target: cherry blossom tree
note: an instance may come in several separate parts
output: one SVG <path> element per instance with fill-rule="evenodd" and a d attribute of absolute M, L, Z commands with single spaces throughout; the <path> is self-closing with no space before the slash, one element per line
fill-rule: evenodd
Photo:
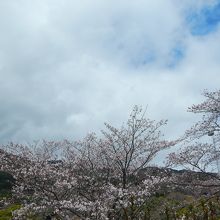
<path fill-rule="evenodd" d="M 220 129 L 220 90 L 213 92 L 208 92 L 206 89 L 203 93 L 203 95 L 206 99 L 206 100 L 199 104 L 194 105 L 188 109 L 188 111 L 197 114 L 202 114 L 202 120 L 198 121 L 197 123 L 188 130 L 186 132 L 185 137 L 193 139 L 197 139 L 202 137 L 208 134 L 211 134 L 211 132 L 215 132 L 215 135 L 218 136 Z"/>
<path fill-rule="evenodd" d="M 137 175 L 138 171 L 149 165 L 152 160 L 157 154 L 158 152 L 168 148 L 176 143 L 163 140 L 162 135 L 160 130 L 162 126 L 166 125 L 167 121 L 163 120 L 156 122 L 152 120 L 145 118 L 145 114 L 139 106 L 135 106 L 126 124 L 120 128 L 116 128 L 105 122 L 106 129 L 103 133 L 105 138 L 103 141 L 104 142 L 102 146 L 104 146 L 103 152 L 105 157 L 112 162 L 115 170 L 120 176 L 121 180 L 121 184 L 123 188 L 127 188 L 129 184 L 128 179 L 132 177 Z"/>
<path fill-rule="evenodd" d="M 5 171 L 13 175 L 16 184 L 13 189 L 14 195 L 23 203 L 23 207 L 14 216 L 18 215 L 18 219 L 24 219 L 28 215 L 32 215 L 42 213 L 47 216 L 52 213 L 61 217 L 64 216 L 68 216 L 69 212 L 79 215 L 75 212 L 77 205 L 73 208 L 70 204 L 78 203 L 78 196 L 73 186 L 74 186 L 76 180 L 72 170 L 68 168 L 68 164 L 64 163 L 60 160 L 57 160 L 58 154 L 58 150 L 62 143 L 45 141 L 33 145 L 23 145 L 10 143 L 9 145 L 4 146 L 4 150 L 1 154 L 1 170 Z"/>
<path fill-rule="evenodd" d="M 124 204 L 128 204 L 132 197 L 139 200 L 139 206 L 141 206 L 140 201 L 144 202 L 141 198 L 148 197 L 150 193 L 145 190 L 146 180 L 141 180 L 139 177 L 138 172 L 147 166 L 157 154 L 160 151 L 174 145 L 177 142 L 167 141 L 163 140 L 162 135 L 160 130 L 162 126 L 166 125 L 167 121 L 162 120 L 158 122 L 145 118 L 145 112 L 143 112 L 141 108 L 135 106 L 126 124 L 123 124 L 120 128 L 116 128 L 105 122 L 106 129 L 102 131 L 103 135 L 101 139 L 97 138 L 95 134 L 88 135 L 84 140 L 72 143 L 67 141 L 66 142 L 68 146 L 66 155 L 71 162 L 76 156 L 76 150 L 78 159 L 77 169 L 81 176 L 89 176 L 94 181 L 86 183 L 88 184 L 80 189 L 85 191 L 82 194 L 91 195 L 93 200 L 97 200 L 96 196 L 92 195 L 92 191 L 97 195 L 96 191 L 90 189 L 98 184 L 100 185 L 110 184 L 112 189 L 114 188 L 114 201 L 113 206 L 118 206 L 119 202 L 121 207 L 125 211 L 127 205 L 125 207 L 121 204 L 121 200 L 123 197 Z M 159 182 L 154 179 L 149 178 L 147 182 Z M 116 188 L 120 193 L 115 193 Z M 74 153 L 70 153 L 72 148 Z M 135 197 L 139 194 L 139 198 Z"/>
<path fill-rule="evenodd" d="M 72 219 L 74 216 L 80 219 L 95 219 L 100 220 L 115 219 L 134 219 L 143 217 L 146 214 L 143 208 L 145 203 L 158 189 L 164 179 L 157 177 L 140 178 L 138 174 L 140 170 L 149 165 L 158 152 L 175 144 L 176 143 L 163 140 L 160 128 L 167 123 L 163 121 L 156 122 L 145 118 L 145 112 L 140 108 L 135 106 L 126 124 L 118 129 L 106 123 L 106 130 L 102 131 L 103 137 L 97 137 L 95 133 L 87 135 L 84 139 L 77 141 L 66 141 L 56 142 L 42 141 L 27 145 L 17 144 L 11 143 L 1 147 L 0 156 L 0 170 L 11 174 L 15 180 L 13 191 L 14 198 L 22 204 L 22 208 L 14 212 L 14 219 L 26 219 L 31 216 L 53 216 L 58 219 Z"/>
<path fill-rule="evenodd" d="M 220 186 L 220 178 L 218 174 L 214 174 L 213 172 L 218 172 L 218 163 L 220 156 L 219 140 L 220 122 L 220 90 L 217 91 L 213 92 L 204 91 L 203 95 L 206 99 L 200 104 L 194 105 L 188 109 L 190 113 L 191 112 L 197 114 L 202 114 L 202 119 L 196 123 L 189 129 L 187 130 L 182 138 L 181 147 L 179 151 L 171 154 L 169 156 L 168 164 L 174 166 L 179 166 L 188 169 L 205 173 L 211 178 L 206 183 L 203 181 L 202 185 L 208 187 L 212 187 L 213 189 Z M 202 184 L 198 180 L 197 179 L 191 183 L 198 186 Z"/>

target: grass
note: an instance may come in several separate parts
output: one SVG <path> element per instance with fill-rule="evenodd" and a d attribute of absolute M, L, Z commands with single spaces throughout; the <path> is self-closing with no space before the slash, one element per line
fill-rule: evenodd
<path fill-rule="evenodd" d="M 12 220 L 12 212 L 20 208 L 21 206 L 22 205 L 14 204 L 13 205 L 9 205 L 7 208 L 0 210 L 0 219 L 3 220 Z"/>

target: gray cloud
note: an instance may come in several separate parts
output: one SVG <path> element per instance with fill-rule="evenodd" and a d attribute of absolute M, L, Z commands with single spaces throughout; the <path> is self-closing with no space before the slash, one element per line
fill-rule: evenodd
<path fill-rule="evenodd" d="M 111 1 L 105 2 L 98 0 L 91 1 L 87 0 L 79 2 L 66 0 L 62 1 L 43 0 L 35 1 L 20 0 L 0 1 L 0 105 L 0 137 L 1 143 L 13 140 L 18 141 L 26 141 L 44 138 L 76 138 L 84 136 L 88 131 L 97 131 L 103 128 L 104 120 L 118 126 L 126 119 L 133 105 L 137 104 L 148 107 L 149 117 L 156 119 L 168 118 L 170 122 L 165 132 L 168 137 L 174 137 L 181 134 L 194 120 L 194 116 L 186 112 L 187 107 L 202 100 L 200 94 L 204 88 L 217 89 L 220 82 L 218 75 L 220 50 L 219 38 L 220 30 L 205 36 L 191 36 L 185 17 L 187 10 L 197 10 L 205 5 L 208 1 L 186 1 L 179 3 L 171 0 L 143 1 Z M 172 51 L 179 48 L 184 50 L 183 56 L 174 67 L 169 66 L 170 62 L 175 62 L 175 55 Z M 214 4 L 213 0 L 208 4 Z"/>

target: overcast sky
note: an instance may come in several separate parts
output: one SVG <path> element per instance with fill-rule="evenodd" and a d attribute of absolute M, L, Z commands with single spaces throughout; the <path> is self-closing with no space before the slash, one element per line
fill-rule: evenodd
<path fill-rule="evenodd" d="M 172 138 L 182 134 L 195 120 L 195 116 L 187 111 L 187 107 L 202 100 L 201 92 L 205 89 L 212 91 L 220 88 L 220 1 L 204 0 L 112 0 L 61 0 L 0 0 L 0 143 L 11 141 L 27 141 L 41 139 L 81 138 L 89 132 L 98 131 L 103 128 L 103 123 L 108 122 L 116 126 L 126 120 L 134 105 L 148 106 L 147 117 L 154 119 L 168 119 L 168 123 L 165 133 L 168 138 Z"/>

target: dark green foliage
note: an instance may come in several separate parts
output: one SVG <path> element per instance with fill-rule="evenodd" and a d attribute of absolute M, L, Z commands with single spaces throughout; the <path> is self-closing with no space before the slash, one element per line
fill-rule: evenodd
<path fill-rule="evenodd" d="M 9 194 L 11 190 L 14 183 L 14 178 L 9 174 L 5 172 L 0 171 L 0 194 L 1 196 L 7 194 L 5 195 Z"/>

